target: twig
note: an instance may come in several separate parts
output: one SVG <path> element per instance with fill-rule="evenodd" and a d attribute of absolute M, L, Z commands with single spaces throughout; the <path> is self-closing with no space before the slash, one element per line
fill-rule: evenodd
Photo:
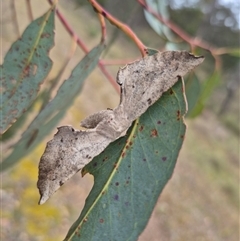
<path fill-rule="evenodd" d="M 144 57 L 147 53 L 146 48 L 145 46 L 131 29 L 130 27 L 121 22 L 115 18 L 109 13 L 100 5 L 94 0 L 88 0 L 91 5 L 92 5 L 94 10 L 98 13 L 105 17 L 110 23 L 114 25 L 120 29 L 128 36 L 133 40 L 139 49 L 141 53 L 142 57 Z"/>
<path fill-rule="evenodd" d="M 104 17 L 100 14 L 98 12 L 98 17 L 100 22 L 102 35 L 101 40 L 102 43 L 104 43 L 106 39 L 106 25 Z"/>
<path fill-rule="evenodd" d="M 189 43 L 192 47 L 194 46 L 198 46 L 211 52 L 212 52 L 213 48 L 211 45 L 203 41 L 202 39 L 198 38 L 193 38 L 185 32 L 172 22 L 169 20 L 164 18 L 158 13 L 153 10 L 142 0 L 138 0 L 139 3 L 150 13 L 157 19 L 164 24 L 174 32 L 181 38 L 185 41 Z"/>
<path fill-rule="evenodd" d="M 195 38 L 192 37 L 179 27 L 169 20 L 164 18 L 158 13 L 157 13 L 153 10 L 146 4 L 144 0 L 138 0 L 138 1 L 143 7 L 157 19 L 164 24 L 174 32 L 181 38 L 185 41 L 190 44 L 192 50 L 196 46 L 197 46 L 206 50 L 210 52 L 214 58 L 216 62 L 215 65 L 216 69 L 219 69 L 221 65 L 221 60 L 218 55 L 217 53 L 217 49 L 213 46 L 206 42 L 200 38 L 197 37 Z"/>
<path fill-rule="evenodd" d="M 72 37 L 75 38 L 77 43 L 84 52 L 87 53 L 89 52 L 87 48 L 80 38 L 77 36 L 69 24 L 66 20 L 65 18 L 57 8 L 56 9 L 56 13 L 59 19 L 62 23 L 65 28 Z M 49 0 L 50 3 L 53 1 Z"/>
<path fill-rule="evenodd" d="M 69 34 L 75 38 L 78 45 L 84 52 L 85 53 L 87 54 L 89 51 L 85 44 L 83 42 L 77 35 L 67 21 L 60 11 L 56 8 L 56 13 L 59 19 L 62 23 L 65 28 Z M 109 73 L 106 69 L 104 65 L 99 60 L 98 66 L 102 72 L 109 81 L 111 83 L 118 93 L 120 93 L 119 87 L 115 80 Z M 50 4 L 52 4 L 52 0 L 48 0 Z"/>

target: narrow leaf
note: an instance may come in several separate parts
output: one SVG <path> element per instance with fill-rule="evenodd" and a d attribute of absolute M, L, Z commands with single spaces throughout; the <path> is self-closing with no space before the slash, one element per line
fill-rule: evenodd
<path fill-rule="evenodd" d="M 0 124 L 0 133 L 5 132 L 7 128 L 27 110 L 36 97 L 39 90 L 39 87 L 48 74 L 52 66 L 52 60 L 48 57 L 49 52 L 53 45 L 54 37 L 54 11 L 50 10 L 45 14 L 31 23 L 24 32 L 21 38 L 13 44 L 4 59 L 4 64 L 0 66 L 1 72 L 1 88 L 2 100 L 0 104 L 0 111 L 2 115 L 2 120 Z"/>
<path fill-rule="evenodd" d="M 205 105 L 213 90 L 217 85 L 219 83 L 220 77 L 220 73 L 217 71 L 216 70 L 208 80 L 206 80 L 206 81 L 201 89 L 202 89 L 196 104 L 195 106 L 189 115 L 189 117 L 193 118 L 197 116 L 201 113 L 205 106 Z"/>
<path fill-rule="evenodd" d="M 198 78 L 195 74 L 194 72 L 193 72 L 189 74 L 185 81 L 185 87 L 186 95 L 188 106 L 188 112 L 186 116 L 188 117 L 191 113 L 195 106 L 198 100 L 201 90 L 201 86 Z"/>
<path fill-rule="evenodd" d="M 132 126 L 125 137 L 119 139 L 108 146 L 105 151 L 95 158 L 84 168 L 83 173 L 89 172 L 94 175 L 94 185 L 87 199 L 83 210 L 79 218 L 72 226 L 65 239 L 74 241 L 87 240 L 129 240 L 127 241 L 136 240 L 145 227 L 162 190 L 171 176 L 175 165 L 178 154 L 182 144 L 185 133 L 185 126 L 183 122 L 183 116 L 186 110 L 186 105 L 183 90 L 182 82 L 178 81 L 170 90 L 164 93 L 162 97 L 143 114 Z"/>
<path fill-rule="evenodd" d="M 144 10 L 144 13 L 146 20 L 155 32 L 160 36 L 165 37 L 169 40 L 174 41 L 174 37 L 171 31 L 168 27 L 163 24 L 156 18 L 150 13 L 146 10 Z M 157 13 L 159 13 L 163 18 L 168 19 L 169 17 L 168 9 L 167 5 L 167 1 L 163 0 L 159 1 L 160 0 L 146 0 L 146 4 Z"/>
<path fill-rule="evenodd" d="M 83 85 L 84 81 L 97 65 L 100 55 L 102 52 L 104 47 L 101 43 L 100 45 L 92 49 L 80 62 L 74 69 L 69 79 L 65 80 L 63 84 L 62 84 L 53 100 L 49 102 L 46 106 L 33 121 L 27 129 L 23 134 L 21 139 L 13 146 L 13 150 L 11 154 L 3 161 L 1 166 L 1 170 L 4 170 L 8 168 L 19 161 L 23 157 L 29 153 L 47 134 L 55 127 L 57 123 L 64 115 L 66 111 L 71 105 L 73 101 L 80 92 Z"/>
<path fill-rule="evenodd" d="M 158 50 L 151 48 L 147 48 L 146 51 L 147 49 L 147 54 L 150 56 L 155 54 L 159 52 Z"/>

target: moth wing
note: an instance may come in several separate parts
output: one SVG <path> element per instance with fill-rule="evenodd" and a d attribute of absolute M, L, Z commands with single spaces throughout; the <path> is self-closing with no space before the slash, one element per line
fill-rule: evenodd
<path fill-rule="evenodd" d="M 121 100 L 120 104 L 131 121 L 133 121 L 146 111 L 148 107 L 156 102 L 161 96 L 165 92 L 177 82 L 179 76 L 183 76 L 204 61 L 204 57 L 197 57 L 185 51 L 166 51 L 147 57 L 129 64 L 119 70 L 117 77 L 117 81 L 121 86 Z"/>
<path fill-rule="evenodd" d="M 112 115 L 113 111 L 109 109 L 110 110 L 103 110 L 93 114 L 89 116 L 83 120 L 81 121 L 80 125 L 85 128 L 94 128 L 102 121 L 106 118 Z"/>
<path fill-rule="evenodd" d="M 100 135 L 93 129 L 93 131 L 75 131 L 72 127 L 68 126 L 59 127 L 57 132 L 52 140 L 48 142 L 44 153 L 41 158 L 39 165 L 39 173 L 37 185 L 41 198 L 40 196 L 39 204 L 44 204 L 54 192 L 70 178 L 76 173 L 80 170 L 88 163 L 97 155 L 101 153 L 109 144 L 111 140 L 105 137 Z"/>

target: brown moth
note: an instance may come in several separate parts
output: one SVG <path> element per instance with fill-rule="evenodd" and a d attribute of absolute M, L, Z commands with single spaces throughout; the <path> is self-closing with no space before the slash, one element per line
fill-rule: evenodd
<path fill-rule="evenodd" d="M 121 88 L 120 104 L 114 110 L 104 110 L 89 116 L 81 122 L 81 126 L 87 128 L 87 130 L 76 130 L 69 126 L 65 126 L 59 127 L 57 132 L 52 140 L 48 142 L 44 153 L 41 158 L 39 165 L 39 173 L 37 185 L 40 193 L 40 199 L 39 204 L 44 204 L 54 192 L 70 178 L 104 150 L 110 143 L 125 135 L 132 122 L 142 115 L 145 111 L 161 97 L 161 95 L 174 85 L 177 81 L 179 76 L 183 76 L 204 61 L 204 57 L 197 57 L 185 51 L 167 51 L 153 55 L 128 64 L 119 70 L 117 76 L 117 82 Z"/>

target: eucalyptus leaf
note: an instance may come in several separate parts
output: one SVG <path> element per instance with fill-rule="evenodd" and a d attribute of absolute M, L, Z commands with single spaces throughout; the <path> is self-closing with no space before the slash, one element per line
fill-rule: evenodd
<path fill-rule="evenodd" d="M 11 154 L 3 161 L 1 166 L 1 170 L 4 170 L 8 168 L 19 161 L 23 157 L 26 155 L 42 141 L 45 136 L 55 127 L 57 123 L 64 115 L 66 111 L 71 105 L 73 101 L 79 94 L 83 85 L 84 81 L 93 70 L 98 63 L 99 58 L 104 48 L 104 44 L 100 44 L 91 50 L 80 62 L 73 70 L 69 79 L 65 80 L 59 89 L 56 96 L 45 107 L 38 115 L 29 126 L 22 136 L 20 140 L 13 146 L 13 150 Z"/>
<path fill-rule="evenodd" d="M 147 21 L 152 28 L 159 36 L 164 37 L 171 41 L 174 41 L 175 38 L 170 29 L 162 23 L 159 20 L 146 10 L 144 10 L 144 14 Z M 165 0 L 146 0 L 146 4 L 153 10 L 157 13 L 159 13 L 163 18 L 168 19 L 169 19 L 168 4 L 169 3 Z"/>
<path fill-rule="evenodd" d="M 201 86 L 198 78 L 194 72 L 193 72 L 189 74 L 185 81 L 185 86 L 186 96 L 188 104 L 188 112 L 186 116 L 191 116 L 191 113 L 195 106 L 196 106 L 199 96 L 201 92 Z"/>
<path fill-rule="evenodd" d="M 17 119 L 29 108 L 36 97 L 39 90 L 39 87 L 46 77 L 51 69 L 52 65 L 52 60 L 48 57 L 50 49 L 54 46 L 54 11 L 49 10 L 46 14 L 32 22 L 23 33 L 22 37 L 13 44 L 4 59 L 4 64 L 0 66 L 1 74 L 1 89 L 2 93 L 1 97 L 0 110 L 2 117 L 0 125 L 0 133 L 4 133 L 15 120 Z"/>
<path fill-rule="evenodd" d="M 199 97 L 195 106 L 189 115 L 189 117 L 193 118 L 197 116 L 201 113 L 204 108 L 207 101 L 211 95 L 214 88 L 216 87 L 220 80 L 220 74 L 219 72 L 215 70 L 215 71 L 205 82 L 201 88 L 201 92 L 199 95 Z"/>
<path fill-rule="evenodd" d="M 182 82 L 178 81 L 170 90 L 164 93 L 162 97 L 143 114 L 140 119 L 133 123 L 126 136 L 122 137 L 111 144 L 98 156 L 84 168 L 83 173 L 90 172 L 94 177 L 94 185 L 87 199 L 83 210 L 76 222 L 73 224 L 64 241 L 70 240 L 74 241 L 87 240 L 106 240 L 136 240 L 145 227 L 161 192 L 172 175 L 176 162 L 184 137 L 186 128 L 183 121 L 183 117 L 186 111 L 186 105 L 183 90 Z"/>

